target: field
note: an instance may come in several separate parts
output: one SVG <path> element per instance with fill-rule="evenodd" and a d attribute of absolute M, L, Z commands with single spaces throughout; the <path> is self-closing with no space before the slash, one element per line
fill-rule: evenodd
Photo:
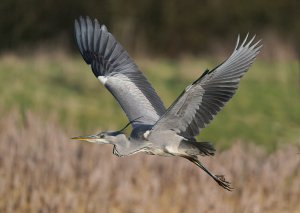
<path fill-rule="evenodd" d="M 52 54 L 39 53 L 29 56 L 18 56 L 14 54 L 4 54 L 0 58 L 0 212 L 195 212 L 299 212 L 300 182 L 300 96 L 300 65 L 294 61 L 266 61 L 258 60 L 244 78 L 236 95 L 210 125 L 200 134 L 199 139 L 213 142 L 218 150 L 215 157 L 201 159 L 207 167 L 216 173 L 224 174 L 236 189 L 232 192 L 226 192 L 209 179 L 202 171 L 183 159 L 139 155 L 121 159 L 114 157 L 110 146 L 100 146 L 70 141 L 69 137 L 97 132 L 101 130 L 121 128 L 127 121 L 114 99 L 97 81 L 79 56 L 71 56 L 57 52 Z M 179 60 L 159 59 L 140 59 L 136 61 L 168 107 L 181 91 L 207 68 L 212 68 L 225 58 L 217 60 L 192 58 L 183 58 Z"/>

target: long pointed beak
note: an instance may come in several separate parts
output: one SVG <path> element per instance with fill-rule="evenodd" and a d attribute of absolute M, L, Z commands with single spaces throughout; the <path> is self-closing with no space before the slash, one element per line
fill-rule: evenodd
<path fill-rule="evenodd" d="M 89 135 L 87 136 L 81 136 L 70 138 L 73 140 L 90 141 L 89 142 L 95 141 L 95 143 L 98 138 L 99 140 L 99 137 L 95 135 Z"/>
<path fill-rule="evenodd" d="M 105 144 L 110 143 L 104 139 L 99 138 L 99 136 L 95 135 L 89 135 L 87 136 L 81 136 L 70 138 L 73 140 L 85 141 L 88 142 L 100 144 Z"/>

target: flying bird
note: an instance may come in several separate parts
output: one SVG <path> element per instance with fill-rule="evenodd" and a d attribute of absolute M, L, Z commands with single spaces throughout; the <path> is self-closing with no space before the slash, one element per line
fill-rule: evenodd
<path fill-rule="evenodd" d="M 233 189 L 223 175 L 214 175 L 200 162 L 197 156 L 213 156 L 216 150 L 210 142 L 197 142 L 195 138 L 212 120 L 225 104 L 234 94 L 242 77 L 253 62 L 261 47 L 260 41 L 254 42 L 255 36 L 248 41 L 248 36 L 240 43 L 239 36 L 232 54 L 228 59 L 213 69 L 204 71 L 200 77 L 187 87 L 167 110 L 158 95 L 126 51 L 108 30 L 106 26 L 100 24 L 96 19 L 92 20 L 88 17 L 80 17 L 74 21 L 75 39 L 81 55 L 101 83 L 108 89 L 118 102 L 130 121 L 122 130 L 101 132 L 94 135 L 75 137 L 71 139 L 86 141 L 99 144 L 113 144 L 113 154 L 119 157 L 127 156 L 142 152 L 153 155 L 166 156 L 179 156 L 187 159 L 202 169 L 221 186 L 229 191 Z M 129 125 L 133 126 L 129 138 L 122 131 Z"/>

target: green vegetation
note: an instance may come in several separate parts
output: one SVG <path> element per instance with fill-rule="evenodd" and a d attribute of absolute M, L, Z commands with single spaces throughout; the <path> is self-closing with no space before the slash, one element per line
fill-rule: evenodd
<path fill-rule="evenodd" d="M 35 56 L 23 58 L 9 55 L 3 55 L 0 60 L 0 111 L 2 115 L 13 110 L 17 110 L 23 113 L 31 111 L 45 119 L 58 121 L 67 130 L 76 130 L 80 133 L 90 133 L 105 129 L 113 129 L 120 128 L 127 123 L 127 119 L 112 96 L 94 77 L 87 66 L 79 56 L 69 57 L 63 54 L 57 55 Z M 219 147 L 227 147 L 239 139 L 245 141 L 263 145 L 269 150 L 276 148 L 278 144 L 292 142 L 300 135 L 300 97 L 299 93 L 300 83 L 299 64 L 293 61 L 287 62 L 270 62 L 257 60 L 243 79 L 235 96 L 209 126 L 199 137 L 200 140 L 206 140 L 214 142 Z M 138 64 L 161 97 L 166 106 L 170 105 L 185 87 L 200 75 L 207 68 L 212 68 L 221 61 L 201 60 L 194 58 L 178 60 L 156 60 L 142 59 L 138 60 Z"/>

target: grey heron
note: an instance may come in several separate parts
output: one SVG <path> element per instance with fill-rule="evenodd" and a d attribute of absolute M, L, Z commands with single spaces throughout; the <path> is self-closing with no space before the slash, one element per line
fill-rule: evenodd
<path fill-rule="evenodd" d="M 241 78 L 250 67 L 261 48 L 260 40 L 254 43 L 255 36 L 248 41 L 248 34 L 241 44 L 239 38 L 232 53 L 227 60 L 211 70 L 207 70 L 195 81 L 187 87 L 168 109 L 166 109 L 154 89 L 121 45 L 107 29 L 105 25 L 100 25 L 97 19 L 92 20 L 88 17 L 79 17 L 74 24 L 76 42 L 82 57 L 102 84 L 108 89 L 118 102 L 130 121 L 126 127 L 131 123 L 132 131 L 129 137 L 124 134 L 123 130 L 102 132 L 92 135 L 71 138 L 99 144 L 113 144 L 113 154 L 119 157 L 132 155 L 141 152 L 153 155 L 166 156 L 179 156 L 187 159 L 202 169 L 221 186 L 228 190 L 232 189 L 229 182 L 225 180 L 224 175 L 214 175 L 202 165 L 197 156 L 214 156 L 215 149 L 211 143 L 205 142 L 197 142 L 195 138 L 208 124 L 234 94 L 237 88 Z"/>

